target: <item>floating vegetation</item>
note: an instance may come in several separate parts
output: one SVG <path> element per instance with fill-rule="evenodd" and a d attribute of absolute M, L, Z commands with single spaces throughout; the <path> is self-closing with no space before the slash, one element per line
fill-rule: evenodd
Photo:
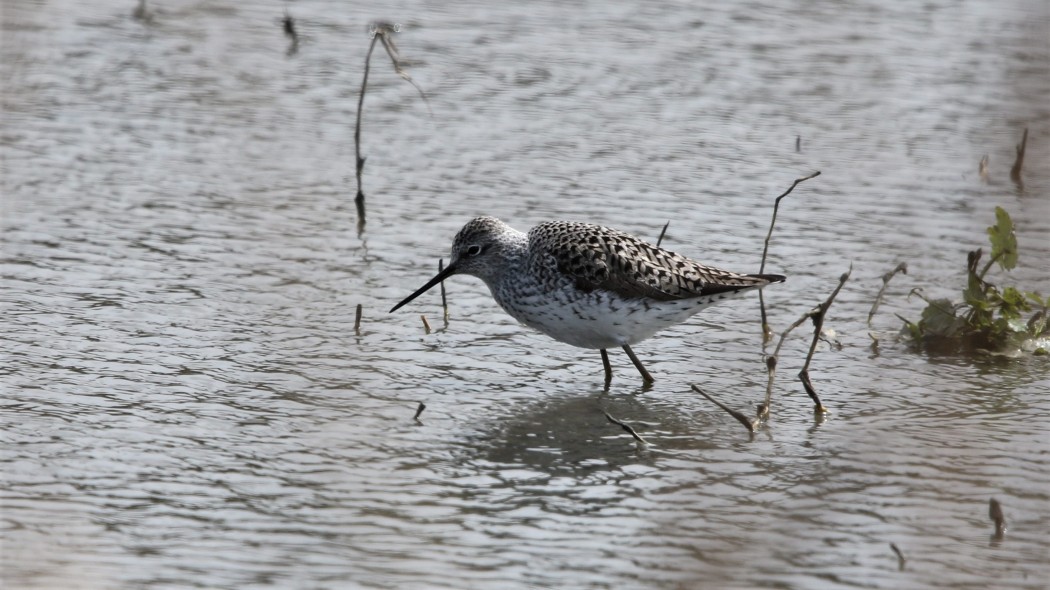
<path fill-rule="evenodd" d="M 1004 209 L 996 207 L 996 223 L 987 229 L 991 248 L 991 258 L 982 266 L 983 250 L 978 249 L 968 253 L 967 270 L 967 287 L 962 291 L 963 302 L 957 303 L 945 298 L 931 300 L 912 290 L 928 304 L 918 321 L 912 322 L 904 318 L 904 331 L 918 347 L 935 352 L 961 352 L 968 351 L 1010 355 L 1027 352 L 1039 355 L 1047 354 L 1050 349 L 1050 326 L 1048 322 L 1048 309 L 1050 300 L 1033 291 L 1024 291 L 1012 286 L 1002 287 L 984 279 L 993 265 L 997 265 L 1005 272 L 1017 267 L 1019 255 L 1018 244 L 1012 220 Z"/>

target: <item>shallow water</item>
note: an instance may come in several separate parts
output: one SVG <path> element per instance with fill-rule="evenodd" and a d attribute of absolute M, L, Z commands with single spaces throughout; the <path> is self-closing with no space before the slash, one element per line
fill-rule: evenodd
<path fill-rule="evenodd" d="M 134 2 L 5 4 L 3 8 L 3 330 L 2 581 L 10 588 L 421 588 L 512 587 L 1045 588 L 1050 575 L 1050 366 L 1045 356 L 1010 360 L 919 355 L 894 339 L 900 315 L 918 317 L 922 303 L 907 292 L 959 297 L 968 249 L 984 246 L 997 204 L 1011 212 L 1018 226 L 1022 264 L 1002 280 L 1050 294 L 1050 96 L 1050 7 L 1043 1 L 1007 3 L 744 3 L 699 8 L 690 3 L 595 3 L 569 9 L 557 3 L 393 3 L 377 14 L 335 2 L 157 3 L 148 22 L 131 18 Z M 725 304 L 634 348 L 658 380 L 646 391 L 623 354 L 613 354 L 614 384 L 603 392 L 599 355 L 551 341 L 513 324 L 474 279 L 451 279 L 448 328 L 424 335 L 419 314 L 443 328 L 436 291 L 392 316 L 385 311 L 432 275 L 458 227 L 475 214 L 495 214 L 521 229 L 554 217 L 600 222 L 654 239 L 670 218 L 666 246 L 709 263 L 749 272 L 757 268 L 774 196 L 814 169 L 823 171 L 783 201 L 767 269 L 791 277 L 765 293 L 774 329 L 781 330 L 827 295 L 852 262 L 853 273 L 826 320 L 843 347 L 819 346 L 812 376 L 831 414 L 819 422 L 795 377 L 809 342 L 803 328 L 784 346 L 771 422 L 753 439 L 729 416 L 690 390 L 693 383 L 748 413 L 765 392 L 755 297 Z M 427 93 L 434 116 L 377 52 L 364 114 L 368 223 L 360 234 L 353 205 L 353 123 L 370 19 L 403 23 L 398 42 L 408 71 Z M 883 345 L 873 353 L 865 321 L 884 272 L 907 260 L 910 274 L 895 278 L 873 326 Z M 1009 180 L 1015 145 L 1030 127 L 1023 188 Z M 303 39 L 293 56 L 278 24 L 287 6 Z M 987 514 L 992 497 L 1002 502 L 1010 529 L 997 540 Z M 641 450 L 602 411 L 634 424 L 651 445 Z M 361 333 L 354 333 L 355 305 L 365 307 Z M 991 160 L 988 183 L 977 172 L 984 154 Z M 901 570 L 890 542 L 908 558 Z"/>

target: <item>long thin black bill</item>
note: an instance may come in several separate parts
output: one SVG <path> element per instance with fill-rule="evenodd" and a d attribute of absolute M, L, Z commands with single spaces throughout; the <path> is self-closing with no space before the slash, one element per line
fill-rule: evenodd
<path fill-rule="evenodd" d="M 455 267 L 451 264 L 440 272 L 423 286 L 396 305 L 389 311 L 392 313 L 427 291 L 437 285 L 450 276 L 455 273 Z"/>

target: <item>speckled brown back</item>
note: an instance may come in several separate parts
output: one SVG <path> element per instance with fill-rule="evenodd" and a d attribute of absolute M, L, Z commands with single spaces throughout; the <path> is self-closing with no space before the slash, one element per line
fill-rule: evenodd
<path fill-rule="evenodd" d="M 606 289 L 627 297 L 645 297 L 665 301 L 705 296 L 764 286 L 769 283 L 783 281 L 784 277 L 777 275 L 743 275 L 703 265 L 668 250 L 654 246 L 626 233 L 597 225 L 572 222 L 557 221 L 539 224 L 528 232 L 530 251 L 535 255 L 546 254 L 553 258 L 559 270 L 574 277 L 578 287 L 585 290 Z"/>

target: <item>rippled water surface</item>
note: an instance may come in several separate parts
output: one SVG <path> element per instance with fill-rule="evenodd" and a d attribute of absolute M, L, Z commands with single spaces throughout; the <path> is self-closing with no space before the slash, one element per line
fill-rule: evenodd
<path fill-rule="evenodd" d="M 398 2 L 370 7 L 331 1 L 150 3 L 140 20 L 128 2 L 13 1 L 2 8 L 2 519 L 2 579 L 4 588 L 701 588 L 748 587 L 807 588 L 1047 588 L 1050 571 L 1050 366 L 1045 356 L 1005 359 L 920 355 L 894 339 L 902 316 L 917 318 L 923 304 L 908 291 L 959 297 L 967 251 L 983 245 L 997 205 L 1014 215 L 1021 247 L 1020 268 L 998 279 L 1050 294 L 1050 6 L 1045 1 L 837 3 L 460 3 Z M 694 383 L 749 414 L 765 390 L 756 296 L 731 302 L 634 347 L 658 381 L 646 390 L 622 353 L 613 354 L 615 379 L 605 392 L 598 354 L 551 341 L 512 322 L 475 279 L 449 280 L 450 318 L 445 328 L 436 291 L 393 315 L 385 311 L 432 275 L 458 227 L 475 214 L 497 215 L 520 229 L 555 217 L 604 223 L 654 240 L 670 219 L 665 245 L 702 261 L 743 271 L 757 270 L 773 197 L 815 169 L 823 172 L 783 201 L 767 268 L 790 278 L 765 293 L 772 324 L 778 332 L 826 296 L 852 262 L 853 273 L 826 319 L 842 349 L 819 345 L 811 376 L 831 413 L 817 422 L 796 379 L 809 342 L 803 326 L 784 346 L 770 423 L 752 439 L 733 419 L 690 389 Z M 406 69 L 426 92 L 432 112 L 377 51 L 364 111 L 363 144 L 369 220 L 359 234 L 353 200 L 353 128 L 370 20 L 402 23 L 397 40 Z M 865 323 L 882 275 L 903 260 L 910 274 L 895 278 L 871 329 Z M 1023 187 L 1009 180 L 1014 148 L 1029 127 Z M 997 540 L 987 513 L 991 497 L 1002 503 L 1010 529 Z M 602 411 L 634 424 L 651 445 L 641 450 Z M 279 23 L 288 9 L 302 40 L 293 53 Z M 987 182 L 977 171 L 983 155 L 989 158 Z M 425 335 L 419 314 L 440 330 Z"/>

